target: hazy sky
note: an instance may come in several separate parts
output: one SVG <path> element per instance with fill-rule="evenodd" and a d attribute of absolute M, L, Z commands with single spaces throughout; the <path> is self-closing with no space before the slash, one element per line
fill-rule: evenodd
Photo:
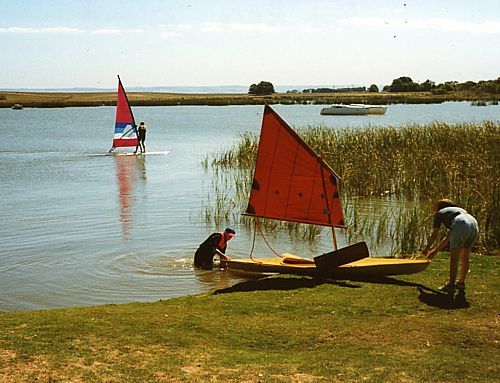
<path fill-rule="evenodd" d="M 500 0 L 433 0 L 411 1 L 371 0 L 367 1 L 279 0 L 165 0 L 161 1 L 103 0 L 0 0 L 0 88 L 85 87 L 115 87 L 118 73 L 127 86 L 226 85 L 248 85 L 265 80 L 277 85 L 321 84 L 362 85 L 389 85 L 395 77 L 409 76 L 418 83 L 429 79 L 438 83 L 446 81 L 488 80 L 500 77 Z"/>

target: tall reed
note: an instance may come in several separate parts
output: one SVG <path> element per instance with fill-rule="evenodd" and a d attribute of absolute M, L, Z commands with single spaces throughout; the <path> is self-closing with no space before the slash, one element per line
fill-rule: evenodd
<path fill-rule="evenodd" d="M 500 123 L 496 121 L 487 121 L 482 123 L 470 123 L 450 124 L 439 122 L 424 125 L 410 124 L 401 126 L 379 127 L 334 130 L 324 126 L 308 126 L 297 131 L 303 138 L 342 178 L 342 193 L 344 197 L 345 219 L 350 228 L 348 235 L 353 240 L 362 237 L 374 243 L 390 241 L 393 253 L 411 253 L 421 249 L 429 230 L 430 200 L 447 197 L 453 200 L 477 218 L 481 229 L 481 246 L 487 249 L 497 249 L 500 242 L 500 221 L 498 213 L 500 206 L 499 170 L 500 166 Z M 258 135 L 245 132 L 231 148 L 205 159 L 205 165 L 221 177 L 232 179 L 225 184 L 217 177 L 212 179 L 217 183 L 219 198 L 230 198 L 233 204 L 224 204 L 240 211 L 245 211 L 258 144 Z M 354 197 L 371 197 L 370 202 L 374 207 L 372 214 L 360 214 Z M 388 198 L 397 204 L 405 201 L 404 208 L 395 208 L 392 204 L 377 203 Z M 233 191 L 228 195 L 224 194 L 221 189 Z M 287 230 L 298 230 L 294 225 Z"/>

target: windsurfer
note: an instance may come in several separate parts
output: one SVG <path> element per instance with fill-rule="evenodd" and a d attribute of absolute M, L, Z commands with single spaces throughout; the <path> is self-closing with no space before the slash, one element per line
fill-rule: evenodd
<path fill-rule="evenodd" d="M 440 288 L 441 291 L 452 294 L 457 289 L 463 291 L 465 288 L 465 281 L 469 268 L 469 258 L 471 250 L 477 241 L 479 236 L 478 225 L 476 219 L 465 210 L 457 206 L 451 201 L 447 199 L 443 199 L 433 203 L 433 209 L 435 213 L 433 219 L 433 229 L 427 245 L 422 254 L 431 259 L 450 242 L 450 273 L 449 282 Z M 439 234 L 441 223 L 448 231 L 446 236 L 431 252 L 430 250 L 437 238 Z M 460 276 L 457 284 L 455 280 L 458 272 L 458 259 L 461 258 L 461 269 Z"/>
<path fill-rule="evenodd" d="M 213 265 L 213 258 L 217 253 L 221 259 L 229 259 L 229 257 L 225 255 L 225 252 L 227 247 L 227 243 L 231 238 L 235 236 L 235 231 L 231 228 L 226 228 L 223 233 L 217 232 L 213 233 L 200 245 L 195 254 L 194 259 L 194 264 L 196 268 L 211 269 Z"/>
<path fill-rule="evenodd" d="M 140 151 L 141 153 L 145 153 L 146 151 L 145 147 L 145 143 L 147 128 L 144 123 L 145 122 L 140 122 L 140 124 L 137 129 L 138 136 L 138 140 L 136 148 L 133 154 L 137 153 L 138 148 L 140 147 Z"/>

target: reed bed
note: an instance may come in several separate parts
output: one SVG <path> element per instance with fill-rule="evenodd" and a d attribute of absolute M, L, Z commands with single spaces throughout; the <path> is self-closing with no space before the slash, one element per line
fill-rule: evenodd
<path fill-rule="evenodd" d="M 479 220 L 481 233 L 480 248 L 487 251 L 497 249 L 500 242 L 500 221 L 497 213 L 500 207 L 499 171 L 500 167 L 500 123 L 496 121 L 486 121 L 481 123 L 450 124 L 439 122 L 422 125 L 414 124 L 388 127 L 350 128 L 334 130 L 324 126 L 309 126 L 297 129 L 302 138 L 341 176 L 345 218 L 349 228 L 347 235 L 350 241 L 364 239 L 375 245 L 389 242 L 392 254 L 409 254 L 421 250 L 430 230 L 431 200 L 448 197 L 465 208 Z M 258 135 L 245 132 L 232 147 L 206 158 L 204 164 L 214 175 L 212 189 L 214 194 L 206 201 L 206 219 L 213 219 L 215 214 L 228 218 L 223 212 L 229 208 L 232 213 L 231 220 L 245 223 L 238 214 L 245 210 L 258 144 Z M 283 228 L 303 234 L 297 236 L 307 239 L 317 238 L 319 229 L 301 228 L 306 225 L 277 223 L 274 229 Z"/>
<path fill-rule="evenodd" d="M 223 106 L 232 105 L 262 105 L 266 102 L 270 104 L 283 104 L 287 105 L 302 104 L 362 103 L 371 104 L 424 104 L 441 103 L 449 101 L 498 102 L 499 98 L 498 94 L 462 92 L 457 91 L 438 95 L 427 92 L 363 92 L 341 93 L 276 93 L 265 96 L 256 96 L 245 94 L 191 94 L 148 92 L 129 92 L 128 97 L 132 106 L 159 106 L 200 105 Z M 55 92 L 0 92 L 0 108 L 10 108 L 15 104 L 21 104 L 25 107 L 42 108 L 116 106 L 116 92 L 81 92 L 77 93 Z"/>

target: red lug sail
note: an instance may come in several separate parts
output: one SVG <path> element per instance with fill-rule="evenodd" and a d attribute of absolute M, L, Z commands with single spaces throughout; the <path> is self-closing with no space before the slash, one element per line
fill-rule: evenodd
<path fill-rule="evenodd" d="M 252 187 L 246 214 L 251 216 L 304 223 L 336 227 L 344 227 L 343 213 L 339 193 L 339 178 L 335 173 L 269 105 L 265 105 L 258 152 Z"/>

